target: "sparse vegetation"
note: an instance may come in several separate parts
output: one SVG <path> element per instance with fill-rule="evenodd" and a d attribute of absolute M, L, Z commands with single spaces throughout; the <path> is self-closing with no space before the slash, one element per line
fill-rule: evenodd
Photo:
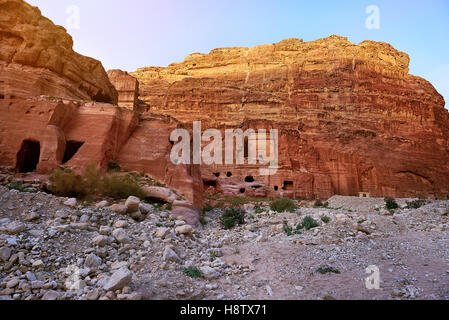
<path fill-rule="evenodd" d="M 102 175 L 100 171 L 95 164 L 89 164 L 86 168 L 84 172 L 81 176 L 76 174 L 73 170 L 62 167 L 58 168 L 51 173 L 49 179 L 51 183 L 50 190 L 54 195 L 81 198 L 94 195 L 100 195 L 118 199 L 123 199 L 132 195 L 141 198 L 146 196 L 135 179 L 129 175 L 110 174 Z"/>
<path fill-rule="evenodd" d="M 245 223 L 244 219 L 245 213 L 242 209 L 229 208 L 225 210 L 225 211 L 220 218 L 220 221 L 222 225 L 225 229 L 231 229 L 237 225 L 238 224 L 240 225 Z"/>
<path fill-rule="evenodd" d="M 37 191 L 37 190 L 33 188 L 25 187 L 22 183 L 16 182 L 12 182 L 6 185 L 6 187 L 10 190 L 16 190 L 21 192 L 36 193 Z"/>
<path fill-rule="evenodd" d="M 209 257 L 210 262 L 214 262 L 216 260 L 217 256 L 216 252 L 212 250 L 209 254 L 210 254 L 210 259 Z"/>
<path fill-rule="evenodd" d="M 321 221 L 325 223 L 329 223 L 330 219 L 328 216 L 323 216 L 322 218 L 321 216 Z"/>
<path fill-rule="evenodd" d="M 273 211 L 279 212 L 279 213 L 287 211 L 292 212 L 297 208 L 297 207 L 294 201 L 290 199 L 286 198 L 282 198 L 280 199 L 276 199 L 270 202 L 270 209 Z"/>
<path fill-rule="evenodd" d="M 183 269 L 183 274 L 184 274 L 192 278 L 198 278 L 202 277 L 202 274 L 200 270 L 196 267 L 188 267 Z"/>
<path fill-rule="evenodd" d="M 399 206 L 395 200 L 396 199 L 394 199 L 390 197 L 386 197 L 384 200 L 386 205 L 386 208 L 389 210 L 393 210 L 399 208 Z"/>
<path fill-rule="evenodd" d="M 318 222 L 310 216 L 306 216 L 303 220 L 302 223 L 298 224 L 296 228 L 297 230 L 306 229 L 304 230 L 309 230 L 311 229 L 319 226 Z"/>
<path fill-rule="evenodd" d="M 265 209 L 259 206 L 256 206 L 255 208 L 255 212 L 256 214 L 260 214 L 266 211 L 265 210 Z"/>
<path fill-rule="evenodd" d="M 340 271 L 338 269 L 331 267 L 319 267 L 316 271 L 321 274 L 325 274 L 330 273 L 340 274 Z"/>
<path fill-rule="evenodd" d="M 412 209 L 417 209 L 427 204 L 428 202 L 425 200 L 421 200 L 421 199 L 419 200 L 415 200 L 408 202 L 407 200 L 407 208 Z"/>
<path fill-rule="evenodd" d="M 292 228 L 286 223 L 285 222 L 283 228 L 284 232 L 288 235 L 286 236 L 290 236 L 293 235 L 294 231 L 293 232 L 293 228 Z"/>
<path fill-rule="evenodd" d="M 207 225 L 207 221 L 204 216 L 200 216 L 199 221 L 200 222 L 202 226 L 206 226 Z"/>
<path fill-rule="evenodd" d="M 107 171 L 110 172 L 119 172 L 121 171 L 121 167 L 117 162 L 113 161 L 109 161 L 108 163 L 108 167 Z"/>

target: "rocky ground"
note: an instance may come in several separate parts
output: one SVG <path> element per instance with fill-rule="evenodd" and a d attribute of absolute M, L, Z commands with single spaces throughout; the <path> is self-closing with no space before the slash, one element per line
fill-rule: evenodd
<path fill-rule="evenodd" d="M 132 198 L 114 206 L 106 201 L 87 205 L 73 199 L 61 198 L 41 192 L 29 193 L 0 187 L 0 299 L 32 300 L 45 299 L 133 300 L 138 299 L 449 299 L 449 201 L 431 201 L 417 209 L 406 208 L 406 199 L 398 199 L 399 208 L 393 214 L 386 210 L 384 199 L 364 199 L 336 196 L 330 199 L 327 207 L 315 207 L 310 203 L 302 201 L 294 212 L 277 213 L 270 210 L 268 203 L 246 204 L 246 223 L 229 230 L 224 230 L 219 221 L 223 209 L 213 209 L 206 214 L 203 227 L 195 230 L 183 221 L 172 216 L 170 211 Z M 378 266 L 380 274 L 380 289 L 367 290 L 365 283 L 366 268 L 371 265 Z M 293 228 L 307 216 L 314 218 L 320 226 L 288 235 L 285 225 Z M 194 279 L 184 273 L 188 267 L 197 267 L 203 276 Z M 319 268 L 335 272 L 320 273 Z"/>

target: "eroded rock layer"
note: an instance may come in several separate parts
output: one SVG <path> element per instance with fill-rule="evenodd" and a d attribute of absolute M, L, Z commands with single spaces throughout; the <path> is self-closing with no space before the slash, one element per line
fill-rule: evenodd
<path fill-rule="evenodd" d="M 40 10 L 21 0 L 0 0 L 0 95 L 9 98 L 23 98 L 40 95 L 88 100 L 111 103 L 117 103 L 117 92 L 110 82 L 102 64 L 98 61 L 81 55 L 73 51 L 73 41 L 64 28 L 53 24 L 50 20 L 42 16 Z"/>
<path fill-rule="evenodd" d="M 19 0 L 0 0 L 0 165 L 13 167 L 24 173 L 33 172 L 46 173 L 60 165 L 79 168 L 95 162 L 100 167 L 106 169 L 110 161 L 118 161 L 122 166 L 134 171 L 144 172 L 159 182 L 176 191 L 183 201 L 173 201 L 173 214 L 183 215 L 193 224 L 198 222 L 198 209 L 202 207 L 202 185 L 199 167 L 192 165 L 175 165 L 170 160 L 170 132 L 182 125 L 171 118 L 148 114 L 143 118 L 135 109 L 138 105 L 137 94 L 138 82 L 124 71 L 116 70 L 110 72 L 111 78 L 121 94 L 120 101 L 126 108 L 117 107 L 118 96 L 116 89 L 99 61 L 79 55 L 72 50 L 72 40 L 63 27 L 56 26 L 49 20 L 41 15 L 39 9 Z"/>
<path fill-rule="evenodd" d="M 140 81 L 140 96 L 148 105 L 151 112 L 171 116 L 186 124 L 201 120 L 203 128 L 279 129 L 279 156 L 280 168 L 275 175 L 261 176 L 257 166 L 234 165 L 226 166 L 203 166 L 202 173 L 205 186 L 215 192 L 273 197 L 284 196 L 300 198 L 326 198 L 334 194 L 356 195 L 360 192 L 368 192 L 374 196 L 415 197 L 433 197 L 446 198 L 449 194 L 449 116 L 442 97 L 429 82 L 419 77 L 408 74 L 409 58 L 407 54 L 397 51 L 390 44 L 368 41 L 355 45 L 339 35 L 310 42 L 290 38 L 273 45 L 264 45 L 251 48 L 230 48 L 216 49 L 207 54 L 192 54 L 181 63 L 171 64 L 168 68 L 154 67 L 142 68 L 131 74 Z"/>

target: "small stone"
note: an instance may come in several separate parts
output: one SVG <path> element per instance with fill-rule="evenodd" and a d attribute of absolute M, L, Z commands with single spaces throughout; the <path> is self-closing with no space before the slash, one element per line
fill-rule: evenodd
<path fill-rule="evenodd" d="M 110 203 L 106 200 L 102 200 L 104 201 L 99 202 L 94 206 L 98 209 L 99 209 L 107 207 L 109 204 Z"/>
<path fill-rule="evenodd" d="M 64 202 L 64 205 L 69 207 L 76 208 L 77 206 L 77 199 L 75 198 L 72 198 L 68 199 L 68 200 Z"/>
<path fill-rule="evenodd" d="M 267 294 L 270 296 L 273 296 L 273 292 L 272 288 L 268 285 L 266 285 Z"/>
<path fill-rule="evenodd" d="M 124 244 L 130 243 L 131 242 L 130 239 L 127 234 L 125 230 L 121 228 L 117 228 L 119 229 L 115 229 L 112 234 L 117 241 L 118 242 Z"/>
<path fill-rule="evenodd" d="M 149 205 L 151 204 L 142 203 L 142 201 L 139 205 L 139 209 L 141 213 L 146 215 L 146 214 L 150 213 L 153 209 L 153 206 Z"/>
<path fill-rule="evenodd" d="M 110 235 L 111 231 L 111 227 L 107 226 L 101 226 L 99 230 L 99 233 L 102 235 L 106 235 L 106 236 Z"/>
<path fill-rule="evenodd" d="M 17 234 L 27 230 L 27 228 L 25 224 L 21 222 L 17 221 L 14 221 L 6 225 L 6 231 L 10 234 Z"/>
<path fill-rule="evenodd" d="M 86 298 L 91 301 L 98 300 L 98 299 L 100 296 L 100 292 L 98 288 L 96 289 L 95 289 L 87 294 L 86 293 Z"/>
<path fill-rule="evenodd" d="M 102 259 L 94 254 L 92 253 L 87 256 L 85 261 L 84 266 L 93 270 L 96 270 L 102 263 Z"/>
<path fill-rule="evenodd" d="M 6 287 L 8 288 L 12 288 L 16 287 L 19 283 L 19 279 L 18 278 L 15 278 L 11 279 L 11 280 L 7 282 Z"/>
<path fill-rule="evenodd" d="M 127 207 L 127 211 L 129 212 L 133 212 L 138 210 L 140 202 L 140 199 L 134 196 L 131 196 L 126 200 L 125 205 Z"/>
<path fill-rule="evenodd" d="M 99 235 L 94 238 L 93 238 L 92 242 L 100 247 L 104 247 L 107 243 L 108 239 L 106 236 L 102 235 Z"/>
<path fill-rule="evenodd" d="M 1 247 L 0 250 L 0 259 L 4 261 L 4 262 L 8 261 L 11 256 L 12 252 L 12 250 L 8 247 Z"/>
<path fill-rule="evenodd" d="M 58 300 L 60 298 L 60 294 L 56 291 L 52 290 L 48 291 L 47 291 L 42 298 L 42 300 Z"/>
<path fill-rule="evenodd" d="M 169 247 L 166 247 L 163 254 L 163 260 L 171 262 L 176 262 L 181 263 L 182 261 L 180 257 L 176 254 L 176 252 Z"/>
<path fill-rule="evenodd" d="M 210 280 L 215 279 L 220 277 L 220 273 L 213 268 L 212 268 L 208 266 L 203 266 L 205 267 L 201 267 L 200 270 L 203 275 L 204 278 L 208 280 Z"/>
<path fill-rule="evenodd" d="M 117 220 L 119 221 L 115 222 L 114 226 L 117 228 L 126 228 L 128 226 L 128 222 L 124 220 Z"/>
<path fill-rule="evenodd" d="M 81 224 L 82 223 L 85 223 L 89 221 L 90 217 L 86 214 L 83 214 L 80 219 Z"/>
<path fill-rule="evenodd" d="M 108 280 L 106 284 L 103 287 L 104 290 L 109 291 L 121 290 L 123 287 L 127 286 L 131 283 L 132 279 L 132 273 L 127 269 L 129 268 L 122 268 L 113 273 L 113 274 Z"/>
<path fill-rule="evenodd" d="M 187 235 L 193 232 L 193 227 L 187 224 L 185 225 L 181 225 L 183 226 L 176 227 L 175 232 L 178 234 L 182 234 Z"/>
<path fill-rule="evenodd" d="M 43 261 L 41 260 L 37 260 L 33 262 L 32 267 L 38 269 L 38 268 L 42 268 L 44 265 Z"/>
<path fill-rule="evenodd" d="M 343 222 L 347 221 L 347 216 L 344 214 L 337 214 L 336 216 L 336 220 L 339 222 Z"/>
<path fill-rule="evenodd" d="M 39 214 L 37 212 L 33 211 L 31 212 L 30 212 L 26 215 L 24 219 L 26 222 L 30 222 L 37 219 L 38 217 L 39 219 Z"/>
<path fill-rule="evenodd" d="M 111 206 L 110 209 L 111 210 L 116 213 L 122 215 L 126 214 L 127 212 L 127 207 L 125 205 L 121 204 L 115 204 Z"/>
<path fill-rule="evenodd" d="M 169 233 L 169 228 L 164 227 L 160 227 L 156 229 L 155 236 L 158 238 L 164 239 Z"/>

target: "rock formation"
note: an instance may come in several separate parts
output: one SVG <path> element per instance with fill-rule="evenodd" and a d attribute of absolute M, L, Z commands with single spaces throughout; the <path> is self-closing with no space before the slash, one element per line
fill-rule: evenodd
<path fill-rule="evenodd" d="M 198 222 L 198 209 L 202 207 L 202 185 L 199 167 L 191 165 L 174 165 L 170 160 L 170 133 L 181 124 L 170 117 L 147 114 L 142 118 L 135 110 L 140 103 L 137 99 L 138 81 L 124 72 L 115 69 L 109 73 L 120 94 L 118 99 L 117 92 L 99 61 L 76 54 L 72 49 L 72 40 L 62 27 L 55 26 L 51 21 L 43 17 L 38 9 L 20 0 L 0 0 L 0 118 L 0 165 L 13 167 L 22 172 L 36 171 L 40 173 L 46 173 L 60 165 L 83 167 L 94 162 L 105 169 L 110 161 L 116 161 L 133 171 L 144 172 L 184 196 L 187 200 L 173 203 L 174 214 L 185 215 L 192 224 Z M 126 108 L 116 106 L 117 101 Z"/>
<path fill-rule="evenodd" d="M 110 70 L 107 72 L 110 80 L 116 89 L 118 93 L 118 105 L 135 111 L 139 104 L 138 98 L 139 86 L 139 82 L 133 77 L 124 71 L 115 69 L 116 70 Z"/>
<path fill-rule="evenodd" d="M 260 176 L 255 166 L 203 166 L 202 171 L 205 186 L 216 192 L 274 197 L 285 196 L 300 198 L 326 198 L 334 194 L 356 195 L 360 192 L 368 192 L 373 196 L 416 197 L 434 197 L 445 198 L 449 193 L 449 116 L 442 97 L 429 82 L 421 78 L 408 74 L 409 56 L 385 43 L 365 41 L 357 45 L 338 35 L 306 43 L 298 39 L 287 39 L 275 44 L 257 46 L 253 48 L 225 48 L 212 50 L 209 54 L 194 53 L 181 62 L 172 64 L 166 68 L 156 67 L 141 68 L 132 74 L 140 81 L 140 96 L 148 105 L 151 112 L 171 116 L 186 124 L 201 119 L 203 128 L 280 129 L 279 152 L 280 170 L 273 176 Z"/>
<path fill-rule="evenodd" d="M 117 103 L 117 92 L 110 82 L 101 62 L 81 55 L 73 51 L 73 41 L 64 28 L 53 24 L 50 20 L 42 16 L 39 9 L 28 4 L 21 0 L 0 0 L 0 11 L 1 15 L 0 24 L 0 95 L 9 98 L 23 98 L 40 95 L 98 101 L 110 103 Z"/>

